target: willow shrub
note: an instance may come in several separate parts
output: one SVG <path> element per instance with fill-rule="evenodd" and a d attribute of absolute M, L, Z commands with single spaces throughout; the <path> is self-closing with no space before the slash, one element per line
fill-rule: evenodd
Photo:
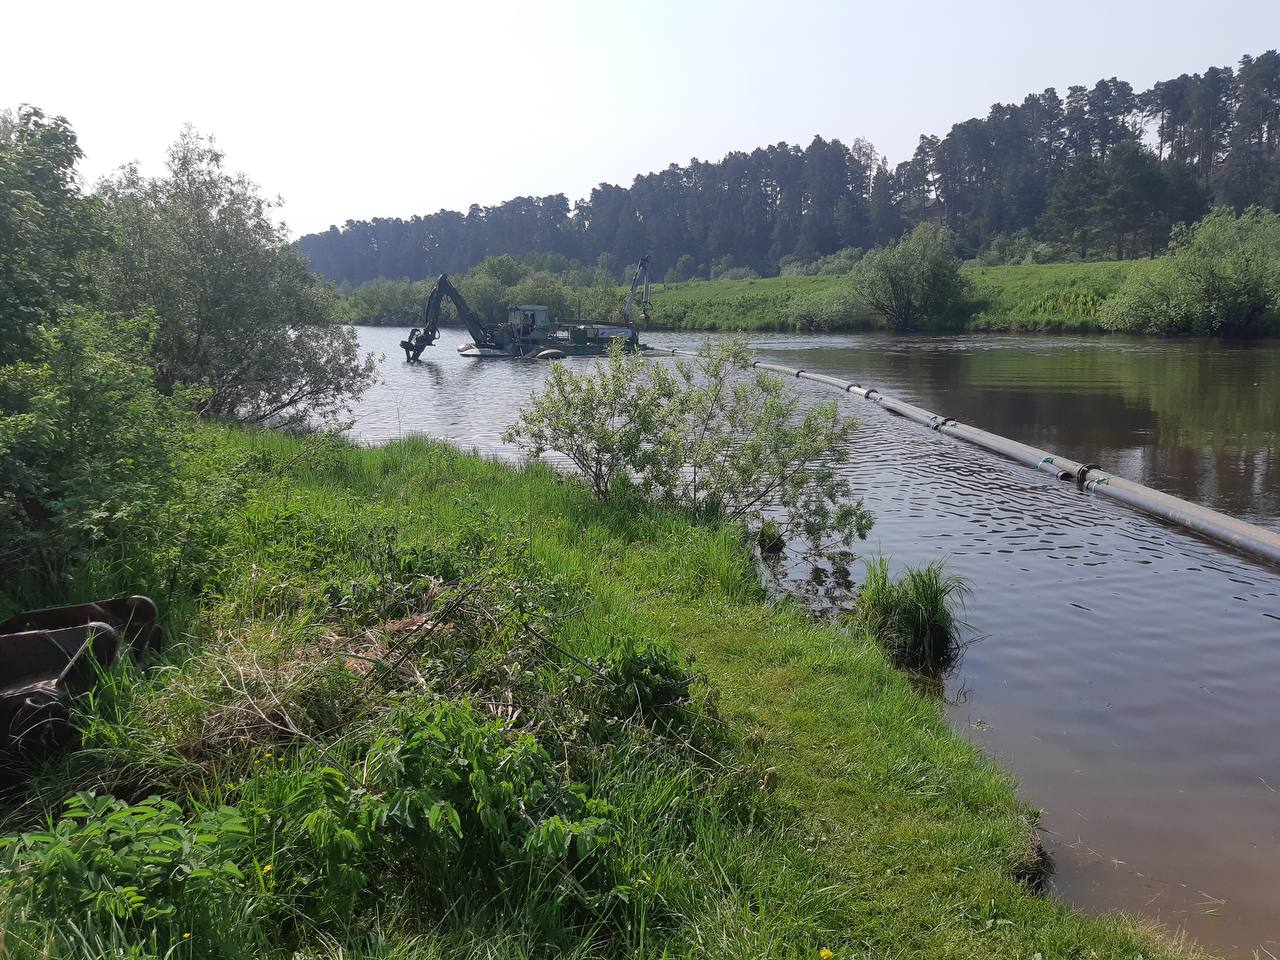
<path fill-rule="evenodd" d="M 868 252 L 854 267 L 850 275 L 855 294 L 873 311 L 882 316 L 890 329 L 906 331 L 922 328 L 939 329 L 963 324 L 964 317 L 961 311 L 970 290 L 970 282 L 962 273 L 952 234 L 945 228 L 932 223 L 921 223 L 899 240 Z"/>
<path fill-rule="evenodd" d="M 1226 207 L 1216 209 L 1192 227 L 1176 227 L 1168 253 L 1156 261 L 1151 270 L 1136 273 L 1122 289 L 1101 307 L 1101 324 L 1110 330 L 1171 336 L 1184 335 L 1216 335 L 1245 336 L 1263 334 L 1280 323 L 1280 215 L 1254 206 L 1237 215 Z"/>
<path fill-rule="evenodd" d="M 750 360 L 742 341 L 705 345 L 695 360 L 662 365 L 616 347 L 593 372 L 578 374 L 562 363 L 555 364 L 546 383 L 503 436 L 506 442 L 514 443 L 535 457 L 554 450 L 572 461 L 598 499 L 605 500 L 625 487 L 654 502 L 675 506 L 698 520 L 723 519 L 756 527 L 772 516 L 788 535 L 802 535 L 812 543 L 849 543 L 866 536 L 874 519 L 855 495 L 842 468 L 849 461 L 856 422 L 840 416 L 834 401 L 802 410 L 798 393 L 779 376 L 749 370 Z"/>

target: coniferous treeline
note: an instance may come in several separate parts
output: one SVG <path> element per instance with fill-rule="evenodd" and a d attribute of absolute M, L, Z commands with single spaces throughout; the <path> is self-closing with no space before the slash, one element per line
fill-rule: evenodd
<path fill-rule="evenodd" d="M 1197 220 L 1213 203 L 1280 209 L 1280 54 L 1273 50 L 1229 66 L 1159 82 L 1143 93 L 1115 77 L 1068 89 L 1065 99 L 1052 88 L 955 125 L 945 137 L 922 136 L 913 157 L 892 168 L 868 141 L 857 139 L 850 145 L 816 136 L 807 147 L 782 143 L 638 176 L 629 188 L 602 183 L 572 207 L 564 194 L 516 198 L 495 206 L 420 216 L 353 221 L 301 238 L 299 246 L 322 275 L 356 284 L 380 277 L 422 278 L 465 270 L 489 255 L 537 253 L 600 264 L 616 276 L 642 253 L 652 252 L 657 275 L 675 280 L 756 272 L 764 275 L 847 248 L 882 245 L 924 219 L 942 222 L 954 231 L 962 256 L 995 250 L 1001 256 L 1034 259 L 1135 258 L 1162 250 L 1173 224 Z"/>

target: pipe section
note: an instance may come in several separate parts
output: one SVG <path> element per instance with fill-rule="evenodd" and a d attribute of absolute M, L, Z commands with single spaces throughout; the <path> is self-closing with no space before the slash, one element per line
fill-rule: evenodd
<path fill-rule="evenodd" d="M 1280 566 L 1280 534 L 1108 473 L 1095 464 L 1084 464 L 934 413 L 853 382 L 761 361 L 753 361 L 754 368 L 822 383 L 871 401 L 895 414 L 936 431 L 980 447 L 1037 470 L 1048 472 L 1062 482 L 1074 480 L 1085 491 L 1107 497 Z M 651 352 L 673 356 L 698 357 L 693 352 L 669 348 L 647 348 Z"/>

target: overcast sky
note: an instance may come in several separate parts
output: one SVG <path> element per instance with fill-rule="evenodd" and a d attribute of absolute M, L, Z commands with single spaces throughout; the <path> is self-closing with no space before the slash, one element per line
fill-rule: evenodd
<path fill-rule="evenodd" d="M 1280 46 L 1280 3 L 1275 0 L 1007 2 L 865 2 L 735 0 L 415 3 L 363 2 L 107 2 L 0 0 L 0 107 L 28 103 L 67 117 L 80 135 L 89 182 L 130 159 L 157 173 L 167 145 L 187 121 L 217 138 L 230 163 L 285 200 L 284 217 L 296 234 L 355 218 L 401 216 L 560 191 L 575 201 L 600 181 L 627 183 L 638 173 L 783 140 L 805 144 L 817 133 L 829 138 L 868 138 L 894 162 L 909 156 L 921 132 L 944 133 L 951 124 L 1033 91 L 1117 76 L 1142 89 L 1154 81 Z"/>

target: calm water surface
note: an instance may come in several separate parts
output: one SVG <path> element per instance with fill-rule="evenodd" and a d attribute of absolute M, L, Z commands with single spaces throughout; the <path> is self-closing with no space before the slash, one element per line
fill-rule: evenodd
<path fill-rule="evenodd" d="M 860 422 L 851 477 L 877 519 L 863 555 L 886 554 L 899 566 L 943 558 L 975 586 L 965 616 L 977 638 L 948 682 L 949 720 L 1017 776 L 1025 800 L 1041 808 L 1059 895 L 1090 910 L 1120 908 L 1161 920 L 1224 955 L 1280 955 L 1280 571 L 887 413 L 873 404 L 803 381 L 797 387 L 816 402 L 835 399 Z M 851 379 L 930 409 L 1280 530 L 1280 342 L 1247 344 L 989 336 L 917 339 L 868 334 L 836 336 L 763 335 L 751 340 L 761 358 Z M 508 456 L 498 437 L 546 372 L 544 364 L 463 359 L 454 352 L 460 333 L 447 330 L 425 364 L 406 365 L 396 345 L 404 331 L 362 327 L 363 346 L 385 354 L 382 383 L 360 402 L 354 436 L 373 443 L 419 432 Z M 694 347 L 700 340 L 692 335 L 652 333 L 654 345 Z M 812 589 L 813 572 L 796 562 L 788 570 L 797 589 Z"/>

